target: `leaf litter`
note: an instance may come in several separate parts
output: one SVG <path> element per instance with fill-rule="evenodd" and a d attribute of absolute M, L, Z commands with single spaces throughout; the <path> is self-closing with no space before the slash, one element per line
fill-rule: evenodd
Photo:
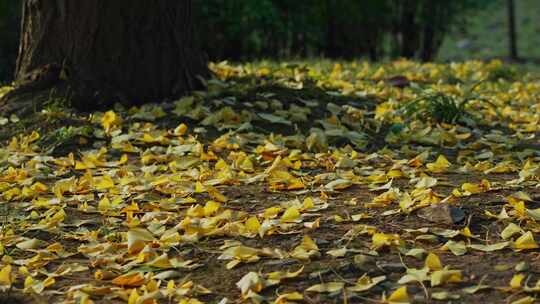
<path fill-rule="evenodd" d="M 538 253 L 540 225 L 540 158 L 537 141 L 540 82 L 531 74 L 511 81 L 490 77 L 503 64 L 497 61 L 442 64 L 420 64 L 405 60 L 386 64 L 312 62 L 293 65 L 266 63 L 232 65 L 225 62 L 210 64 L 216 76 L 207 82 L 208 89 L 169 103 L 127 108 L 120 105 L 103 113 L 68 113 L 69 118 L 83 123 L 87 127 L 67 128 L 70 140 L 77 140 L 76 149 L 49 144 L 52 137 L 38 129 L 14 135 L 0 151 L 0 208 L 2 223 L 0 234 L 0 292 L 55 303 L 295 303 L 336 302 L 422 303 L 432 300 L 443 301 L 533 303 L 540 292 Z M 22 121 L 10 118 L 2 119 L 5 128 Z M 391 85 L 397 78 L 407 80 L 407 86 Z"/>

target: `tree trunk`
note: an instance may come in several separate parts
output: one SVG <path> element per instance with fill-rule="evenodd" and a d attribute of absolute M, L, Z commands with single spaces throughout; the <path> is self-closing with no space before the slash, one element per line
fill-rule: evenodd
<path fill-rule="evenodd" d="M 516 30 L 515 13 L 515 4 L 513 0 L 507 0 L 508 27 L 509 41 L 509 45 L 510 57 L 513 61 L 518 59 L 517 44 Z"/>
<path fill-rule="evenodd" d="M 325 4 L 327 24 L 326 29 L 326 45 L 325 52 L 327 57 L 331 58 L 335 58 L 339 56 L 339 48 L 337 44 L 337 29 L 336 18 L 334 10 L 334 2 L 330 0 L 326 0 Z"/>
<path fill-rule="evenodd" d="M 400 56 L 406 58 L 414 58 L 419 46 L 419 41 L 420 31 L 418 25 L 416 21 L 417 8 L 418 4 L 417 1 L 402 1 L 401 14 L 401 22 L 400 26 L 401 40 L 401 49 Z"/>
<path fill-rule="evenodd" d="M 87 0 L 81 1 L 59 0 L 24 0 L 23 5 L 22 30 L 16 72 L 16 82 L 20 89 L 13 92 L 26 93 L 30 91 L 64 88 L 69 94 L 73 106 L 85 109 L 95 108 L 117 102 L 128 104 L 137 104 L 145 102 L 155 102 L 176 97 L 199 86 L 198 75 L 206 76 L 208 72 L 203 54 L 194 45 L 193 37 L 192 4 L 190 0 L 113 0 Z"/>

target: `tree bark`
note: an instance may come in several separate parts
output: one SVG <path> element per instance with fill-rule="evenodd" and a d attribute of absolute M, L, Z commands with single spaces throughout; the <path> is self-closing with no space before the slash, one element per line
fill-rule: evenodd
<path fill-rule="evenodd" d="M 155 102 L 180 96 L 187 91 L 197 88 L 200 84 L 197 75 L 206 76 L 208 72 L 204 56 L 194 44 L 191 0 L 87 0 L 81 1 L 59 0 L 24 0 L 23 5 L 22 28 L 16 71 L 16 82 L 20 92 L 58 88 L 64 88 L 69 94 L 73 106 L 85 109 L 91 109 L 117 102 L 128 104 L 139 104 L 145 102 Z"/>
<path fill-rule="evenodd" d="M 337 36 L 337 29 L 336 18 L 334 8 L 335 3 L 330 0 L 325 0 L 326 18 L 326 23 L 327 21 L 326 30 L 326 43 L 325 52 L 327 57 L 334 58 L 338 57 L 339 55 L 336 36 Z"/>
<path fill-rule="evenodd" d="M 515 14 L 515 4 L 513 0 L 507 0 L 507 4 L 508 26 L 509 44 L 510 58 L 513 60 L 518 60 L 517 41 L 516 29 Z"/>
<path fill-rule="evenodd" d="M 414 58 L 417 51 L 419 47 L 419 42 L 420 30 L 416 21 L 416 15 L 418 11 L 418 1 L 403 0 L 401 3 L 401 18 L 400 22 L 401 44 L 401 49 L 400 56 L 406 58 Z"/>

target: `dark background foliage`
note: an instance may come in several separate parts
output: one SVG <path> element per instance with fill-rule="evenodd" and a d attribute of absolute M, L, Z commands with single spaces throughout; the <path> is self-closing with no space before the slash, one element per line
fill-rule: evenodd
<path fill-rule="evenodd" d="M 434 59 L 446 35 L 458 26 L 462 27 L 470 13 L 484 9 L 498 0 L 312 0 L 300 1 L 278 0 L 194 0 L 199 41 L 211 60 L 249 60 L 265 58 L 318 57 L 339 58 L 343 59 L 364 58 L 375 60 L 401 57 L 412 58 L 428 61 Z M 0 0 L 0 82 L 9 81 L 13 74 L 17 52 L 21 0 Z"/>

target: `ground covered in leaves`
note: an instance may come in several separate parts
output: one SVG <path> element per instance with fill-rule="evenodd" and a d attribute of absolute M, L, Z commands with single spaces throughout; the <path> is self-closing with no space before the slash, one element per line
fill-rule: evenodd
<path fill-rule="evenodd" d="M 0 119 L 5 144 L 0 151 L 0 303 L 240 303 L 422 303 L 433 302 L 472 303 L 533 303 L 540 294 L 540 257 L 538 253 L 540 228 L 540 157 L 538 137 L 540 114 L 540 79 L 495 61 L 440 65 L 399 61 L 383 65 L 327 62 L 231 65 L 224 63 L 210 65 L 216 76 L 208 82 L 208 89 L 169 103 L 130 108 L 119 106 L 103 113 L 75 114 L 53 100 L 30 118 L 6 117 Z"/>

